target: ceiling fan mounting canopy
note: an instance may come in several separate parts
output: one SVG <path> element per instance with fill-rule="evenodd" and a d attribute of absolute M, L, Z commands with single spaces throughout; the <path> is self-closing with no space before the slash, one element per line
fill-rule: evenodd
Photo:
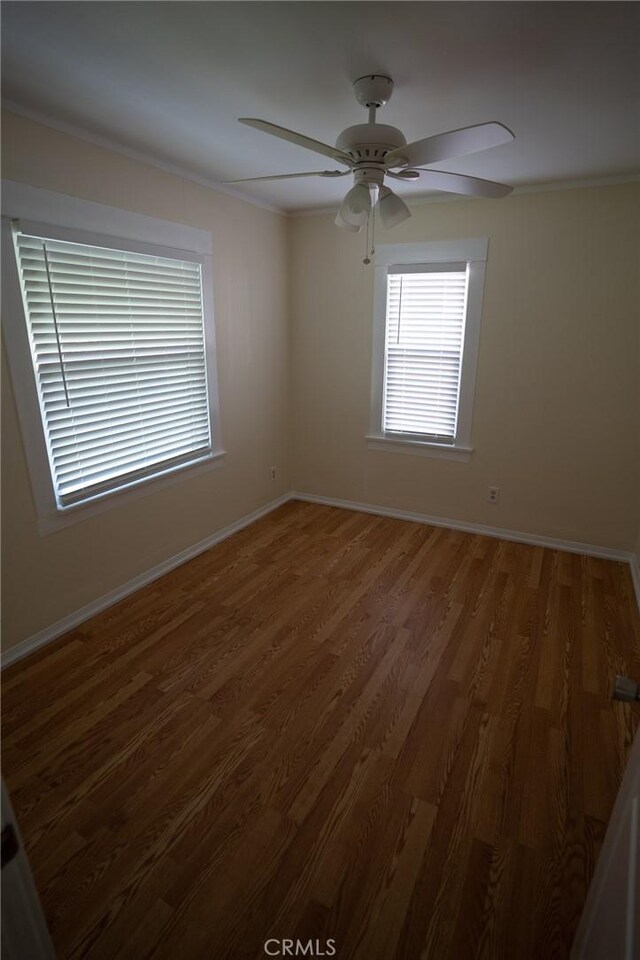
<path fill-rule="evenodd" d="M 514 139 L 514 134 L 502 124 L 495 121 L 468 126 L 407 143 L 404 134 L 396 127 L 376 123 L 376 111 L 388 101 L 393 90 L 393 81 L 388 76 L 369 74 L 354 81 L 353 87 L 357 101 L 368 109 L 368 123 L 352 125 L 341 132 L 333 146 L 272 123 L 255 118 L 239 118 L 242 123 L 329 158 L 345 168 L 301 173 L 266 176 L 227 181 L 233 183 L 257 180 L 275 180 L 310 176 L 337 177 L 353 173 L 354 185 L 345 197 L 336 218 L 337 226 L 357 232 L 365 225 L 374 205 L 379 207 L 381 217 L 386 227 L 393 227 L 412 215 L 405 203 L 385 185 L 385 176 L 398 180 L 420 180 L 427 188 L 475 197 L 501 198 L 512 191 L 510 186 L 464 175 L 426 169 L 423 165 L 429 165 L 508 143 Z"/>
<path fill-rule="evenodd" d="M 353 84 L 354 91 L 356 98 L 360 104 L 368 108 L 374 106 L 377 108 L 384 106 L 389 100 L 393 91 L 393 80 L 385 75 L 369 74 L 355 80 Z"/>

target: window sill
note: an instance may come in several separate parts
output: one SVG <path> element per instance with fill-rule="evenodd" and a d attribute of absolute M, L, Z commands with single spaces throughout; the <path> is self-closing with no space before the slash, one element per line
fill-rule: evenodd
<path fill-rule="evenodd" d="M 80 503 L 72 505 L 40 517 L 37 522 L 38 532 L 42 536 L 58 531 L 71 524 L 82 521 L 90 517 L 123 505 L 144 496 L 148 496 L 180 481 L 186 480 L 220 466 L 226 453 L 224 450 L 217 450 L 197 461 L 172 468 L 154 476 L 145 478 Z"/>
<path fill-rule="evenodd" d="M 451 445 L 427 441 L 412 440 L 380 435 L 367 435 L 367 445 L 370 450 L 374 450 L 409 455 L 415 455 L 429 458 L 454 460 L 462 462 L 469 462 L 474 447 L 461 444 Z"/>

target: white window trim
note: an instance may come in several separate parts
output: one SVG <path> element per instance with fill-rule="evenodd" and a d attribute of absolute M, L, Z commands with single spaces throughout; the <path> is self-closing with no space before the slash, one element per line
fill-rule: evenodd
<path fill-rule="evenodd" d="M 44 535 L 152 493 L 179 481 L 219 466 L 226 452 L 222 449 L 214 322 L 211 236 L 209 232 L 6 180 L 3 185 L 2 244 L 3 277 L 2 292 L 3 331 L 40 534 Z M 57 504 L 47 451 L 12 234 L 12 220 L 19 220 L 25 229 L 54 238 L 190 260 L 201 264 L 206 373 L 214 447 L 210 453 L 198 460 L 162 471 L 82 502 L 61 508 Z"/>
<path fill-rule="evenodd" d="M 472 452 L 471 435 L 481 317 L 488 243 L 488 238 L 388 245 L 381 246 L 376 250 L 374 287 L 374 313 L 371 388 L 371 417 L 367 445 L 372 450 L 468 462 Z M 455 443 L 437 442 L 425 439 L 417 435 L 411 437 L 382 430 L 386 327 L 387 277 L 389 267 L 421 263 L 449 263 L 463 261 L 469 264 L 469 279 L 461 370 L 457 428 Z"/>

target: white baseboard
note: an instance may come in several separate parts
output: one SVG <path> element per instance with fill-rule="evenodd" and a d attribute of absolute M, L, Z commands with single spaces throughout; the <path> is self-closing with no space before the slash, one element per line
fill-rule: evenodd
<path fill-rule="evenodd" d="M 1 662 L 2 667 L 8 666 L 81 624 L 85 621 L 247 526 L 291 500 L 315 503 L 472 533 L 629 563 L 637 601 L 640 609 L 640 570 L 635 554 L 601 546 L 557 539 L 470 522 L 438 517 L 387 507 L 293 491 L 276 499 L 172 557 L 89 604 L 3 652 Z"/>
<path fill-rule="evenodd" d="M 630 563 L 635 556 L 630 552 L 572 541 L 558 539 L 470 522 L 426 515 L 393 508 L 319 496 L 295 491 L 291 498 L 298 500 L 410 521 L 508 540 L 546 547 L 559 550 Z"/>
<path fill-rule="evenodd" d="M 237 520 L 208 537 L 164 561 L 103 596 L 8 649 L 2 653 L 1 666 L 5 667 L 19 660 L 72 629 L 177 567 L 276 509 L 291 499 L 291 494 L 286 494 Z"/>

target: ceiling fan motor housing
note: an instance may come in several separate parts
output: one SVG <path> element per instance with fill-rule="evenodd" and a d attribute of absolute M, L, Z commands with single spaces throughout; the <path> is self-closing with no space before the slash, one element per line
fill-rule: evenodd
<path fill-rule="evenodd" d="M 340 134 L 336 142 L 336 147 L 351 156 L 355 163 L 383 163 L 387 153 L 406 144 L 406 140 L 401 131 L 394 127 L 387 125 L 374 123 L 376 124 L 360 124 L 349 127 Z"/>

